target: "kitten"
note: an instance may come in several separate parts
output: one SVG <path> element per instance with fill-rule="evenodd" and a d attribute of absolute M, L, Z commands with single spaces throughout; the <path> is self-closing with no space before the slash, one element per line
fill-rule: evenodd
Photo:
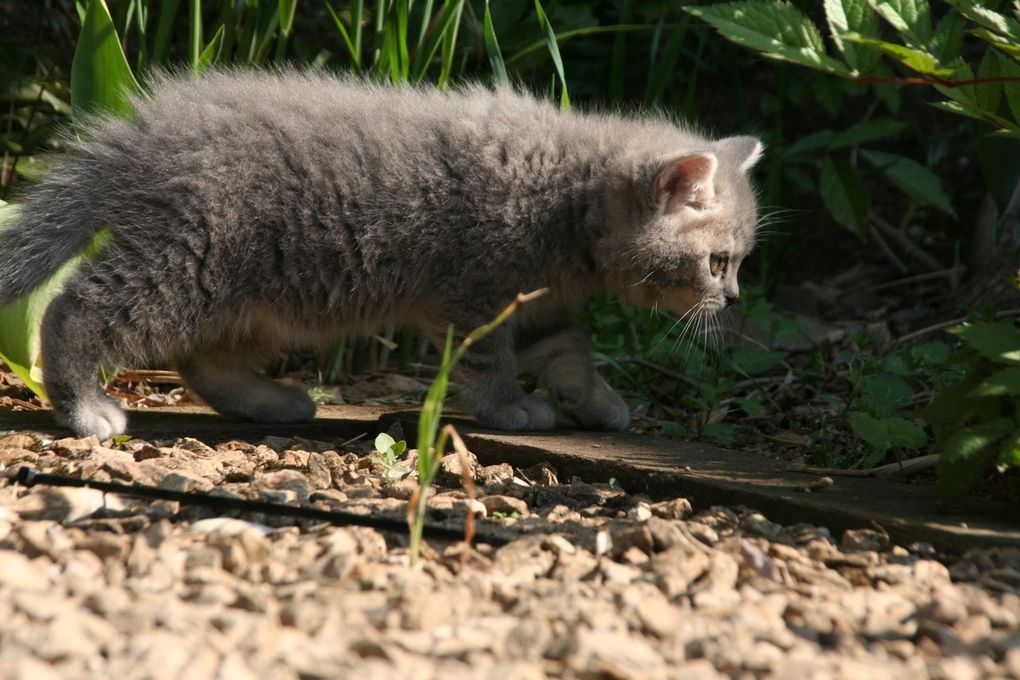
<path fill-rule="evenodd" d="M 755 241 L 756 201 L 747 173 L 763 152 L 757 139 L 741 136 L 712 141 L 664 121 L 603 114 L 567 114 L 529 95 L 472 87 L 453 92 L 376 86 L 352 79 L 307 73 L 217 73 L 198 79 L 166 75 L 154 81 L 151 100 L 137 100 L 132 120 L 96 119 L 83 144 L 29 196 L 17 221 L 0 238 L 0 305 L 26 294 L 107 228 L 113 237 L 73 275 L 45 313 L 41 337 L 45 387 L 58 417 L 75 432 L 106 438 L 126 431 L 126 415 L 97 383 L 97 368 L 103 360 L 172 363 L 195 392 L 227 417 L 287 423 L 313 418 L 315 406 L 303 390 L 275 383 L 257 371 L 258 365 L 282 347 L 322 346 L 344 335 L 372 330 L 386 323 L 414 324 L 440 343 L 450 322 L 463 333 L 490 319 L 518 293 L 548 286 L 551 293 L 521 308 L 511 321 L 468 352 L 458 374 L 466 404 L 483 425 L 506 430 L 543 430 L 554 426 L 555 409 L 541 393 L 525 394 L 516 379 L 521 369 L 534 373 L 554 401 L 582 427 L 622 430 L 629 422 L 628 406 L 595 371 L 584 334 L 572 321 L 585 299 L 608 288 L 627 301 L 674 311 L 716 313 L 738 298 L 737 269 Z"/>

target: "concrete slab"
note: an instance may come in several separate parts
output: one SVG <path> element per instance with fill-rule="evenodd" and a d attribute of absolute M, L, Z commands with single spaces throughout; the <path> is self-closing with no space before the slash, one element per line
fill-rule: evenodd
<path fill-rule="evenodd" d="M 805 522 L 829 527 L 836 535 L 844 529 L 880 526 L 899 544 L 925 541 L 944 551 L 957 553 L 978 546 L 1020 546 L 1020 511 L 1002 504 L 976 499 L 962 506 L 959 514 L 946 515 L 937 511 L 932 488 L 877 478 L 835 477 L 833 486 L 818 492 L 805 491 L 818 477 L 785 470 L 785 463 L 755 454 L 728 450 L 700 442 L 689 442 L 625 433 L 594 433 L 572 430 L 519 434 L 499 433 L 475 427 L 469 419 L 451 417 L 473 452 L 485 463 L 506 462 L 520 468 L 548 461 L 566 478 L 576 475 L 590 482 L 616 478 L 627 491 L 656 497 L 686 496 L 698 510 L 714 505 L 743 505 L 762 511 L 769 519 L 786 524 Z M 131 433 L 150 440 L 190 435 L 213 442 L 235 439 L 257 441 L 267 435 L 294 436 L 331 441 L 364 435 L 371 437 L 400 421 L 409 440 L 413 440 L 418 414 L 381 406 L 326 406 L 313 422 L 281 425 L 232 422 L 201 408 L 167 408 L 131 411 Z M 0 430 L 32 430 L 54 437 L 68 435 L 55 425 L 50 412 L 0 412 Z"/>

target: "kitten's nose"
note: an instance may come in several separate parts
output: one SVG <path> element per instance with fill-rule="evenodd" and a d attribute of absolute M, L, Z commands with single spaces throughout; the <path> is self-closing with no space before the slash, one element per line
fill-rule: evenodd
<path fill-rule="evenodd" d="M 725 299 L 728 307 L 737 304 L 739 301 L 739 293 L 730 293 L 725 295 Z"/>

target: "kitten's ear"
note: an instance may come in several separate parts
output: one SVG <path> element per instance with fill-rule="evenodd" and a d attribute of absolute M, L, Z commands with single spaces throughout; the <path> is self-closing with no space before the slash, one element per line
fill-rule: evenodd
<path fill-rule="evenodd" d="M 735 136 L 719 140 L 720 153 L 730 158 L 737 166 L 740 172 L 748 172 L 761 158 L 765 148 L 759 139 L 749 136 Z"/>
<path fill-rule="evenodd" d="M 705 152 L 685 155 L 669 160 L 664 164 L 656 177 L 653 187 L 653 197 L 664 214 L 670 214 L 686 206 L 702 210 L 714 196 L 714 177 L 718 164 L 717 158 L 713 153 Z"/>

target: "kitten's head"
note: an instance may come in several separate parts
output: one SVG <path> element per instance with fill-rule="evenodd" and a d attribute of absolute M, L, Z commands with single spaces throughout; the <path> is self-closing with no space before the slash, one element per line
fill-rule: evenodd
<path fill-rule="evenodd" d="M 609 284 L 627 302 L 649 306 L 658 306 L 681 315 L 696 307 L 707 313 L 719 312 L 740 297 L 737 275 L 740 264 L 754 245 L 757 211 L 756 198 L 748 174 L 764 150 L 757 138 L 740 136 L 705 143 L 703 149 L 666 156 L 637 165 L 618 192 L 612 192 L 606 203 L 608 235 L 599 243 L 598 256 L 609 275 Z"/>

